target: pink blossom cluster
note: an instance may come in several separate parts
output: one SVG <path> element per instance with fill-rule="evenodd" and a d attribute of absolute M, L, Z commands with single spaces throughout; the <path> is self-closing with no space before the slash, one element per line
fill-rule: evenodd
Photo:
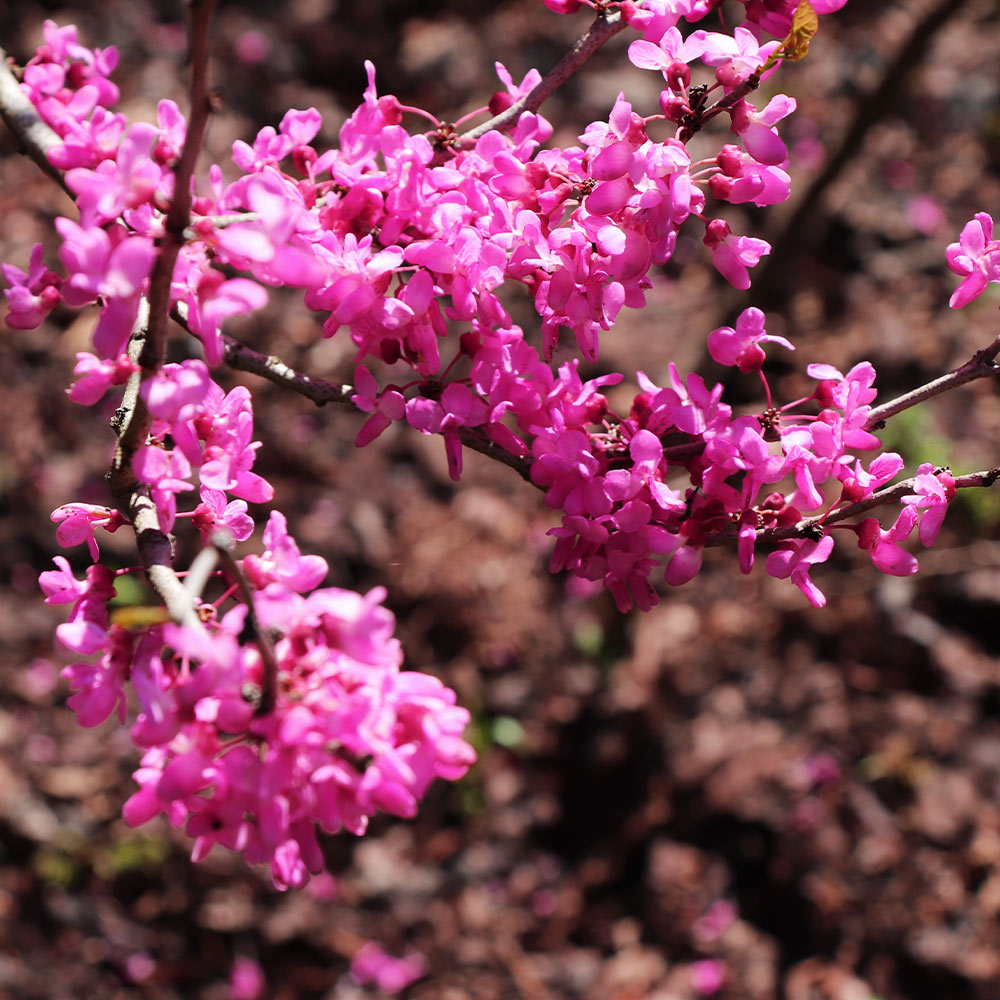
<path fill-rule="evenodd" d="M 366 595 L 320 586 L 329 569 L 323 558 L 301 554 L 280 512 L 272 511 L 263 533 L 263 553 L 247 555 L 238 565 L 252 597 L 240 601 L 236 582 L 224 580 L 222 593 L 211 602 L 193 594 L 204 628 L 114 620 L 108 605 L 115 596 L 115 573 L 99 562 L 98 530 L 113 532 L 126 523 L 118 511 L 87 504 L 66 504 L 53 513 L 60 545 L 86 544 L 94 563 L 79 581 L 64 556 L 39 579 L 48 603 L 71 605 L 69 619 L 56 629 L 61 644 L 82 658 L 62 671 L 74 692 L 68 701 L 83 726 L 98 726 L 114 714 L 124 724 L 130 688 L 139 707 L 130 736 L 145 752 L 135 776 L 139 789 L 123 808 L 126 821 L 136 826 L 162 813 L 194 839 L 193 858 L 203 859 L 216 843 L 243 853 L 249 862 L 267 862 L 278 888 L 299 887 L 325 866 L 316 831 L 362 833 L 377 810 L 411 818 L 434 777 L 461 778 L 476 757 L 462 735 L 470 716 L 436 677 L 401 669 L 402 655 L 381 587 Z M 140 389 L 153 421 L 147 444 L 138 449 L 132 465 L 139 481 L 146 484 L 165 532 L 174 529 L 178 518 L 189 518 L 209 545 L 221 529 L 234 540 L 247 540 L 255 529 L 247 504 L 270 501 L 271 484 L 252 471 L 256 451 L 250 395 L 243 386 L 224 393 L 201 360 L 166 365 Z M 197 477 L 200 502 L 178 513 L 178 500 L 194 490 Z M 272 645 L 273 672 L 269 677 L 262 642 Z M 246 632 L 252 604 L 257 640 Z"/>
<path fill-rule="evenodd" d="M 315 831 L 363 833 L 377 810 L 411 818 L 433 778 L 461 778 L 476 757 L 462 736 L 470 714 L 455 704 L 455 694 L 432 675 L 401 670 L 402 655 L 381 587 L 364 596 L 336 588 L 317 588 L 329 569 L 321 557 L 301 555 L 279 512 L 272 512 L 263 536 L 264 553 L 241 560 L 260 627 L 271 638 L 277 675 L 268 679 L 261 649 L 244 636 L 249 607 L 240 601 L 226 611 L 232 587 L 213 602 L 199 604 L 204 631 L 169 623 L 145 627 L 114 622 L 107 605 L 114 596 L 114 573 L 98 562 L 78 581 L 64 556 L 40 580 L 48 604 L 71 604 L 70 619 L 56 630 L 61 644 L 84 659 L 65 668 L 63 674 L 75 691 L 68 702 L 83 726 L 97 726 L 113 714 L 124 724 L 129 686 L 139 706 L 130 736 L 145 752 L 135 776 L 139 789 L 124 806 L 125 821 L 137 826 L 162 813 L 194 839 L 193 859 L 202 860 L 216 843 L 243 853 L 248 861 L 269 863 L 277 887 L 299 887 L 325 866 Z M 259 709 L 269 685 L 276 687 L 274 705 L 265 713 Z"/>
<path fill-rule="evenodd" d="M 749 271 L 770 248 L 764 241 L 733 234 L 724 219 L 706 217 L 706 191 L 719 201 L 773 204 L 788 197 L 787 151 L 774 126 L 794 109 L 794 99 L 778 94 L 761 110 L 745 99 L 781 42 L 761 43 L 756 6 L 734 36 L 700 29 L 683 41 L 675 22 L 705 15 L 697 4 L 624 4 L 623 14 L 643 36 L 629 48 L 632 62 L 664 76 L 659 113 L 643 116 L 621 94 L 607 121 L 589 125 L 578 146 L 542 150 L 552 127 L 536 113 L 523 113 L 510 134 L 491 129 L 467 149 L 442 122 L 429 134 L 411 134 L 402 125 L 405 109 L 392 96 L 378 96 L 371 65 L 363 104 L 341 128 L 339 147 L 320 153 L 311 145 L 323 125 L 316 110 L 288 111 L 278 129 L 264 128 L 253 143 L 235 142 L 232 159 L 243 175 L 226 185 L 217 167 L 196 194 L 191 235 L 174 269 L 171 301 L 186 305 L 188 326 L 201 338 L 209 365 L 221 361 L 220 324 L 225 317 L 262 307 L 268 284 L 302 287 L 307 305 L 325 315 L 324 335 L 346 326 L 358 349 L 358 360 L 404 361 L 424 380 L 439 378 L 456 356 L 442 360 L 441 344 L 456 325 L 513 329 L 495 290 L 506 282 L 520 283 L 532 294 L 542 326 L 546 356 L 552 356 L 563 328 L 572 331 L 585 358 L 597 358 L 599 334 L 610 329 L 623 306 L 642 307 L 650 267 L 669 260 L 685 220 L 697 218 L 715 265 L 737 288 L 749 287 Z M 106 363 L 118 358 L 133 325 L 172 192 L 173 170 L 185 136 L 185 120 L 173 102 L 160 102 L 157 122 L 131 124 L 110 110 L 117 92 L 106 76 L 116 61 L 114 50 L 83 50 L 73 29 L 47 23 L 46 42 L 25 69 L 22 89 L 62 141 L 49 154 L 77 198 L 80 221 L 58 220 L 64 278 L 60 281 L 34 258 L 28 274 L 9 268 L 11 323 L 21 328 L 34 324 L 60 300 L 73 307 L 102 302 L 94 349 Z M 725 113 L 740 144 L 724 143 L 717 157 L 692 163 L 685 143 L 704 121 Z M 498 66 L 505 89 L 490 105 L 501 106 L 525 95 L 540 77 L 534 70 L 518 85 Z M 691 63 L 700 62 L 716 82 L 692 89 Z M 714 91 L 721 100 L 717 110 L 704 112 L 705 98 Z M 252 277 L 223 277 L 227 266 Z"/>
<path fill-rule="evenodd" d="M 254 533 L 249 504 L 269 503 L 274 490 L 256 473 L 251 394 L 242 386 L 225 393 L 209 373 L 224 360 L 223 323 L 266 305 L 268 287 L 294 286 L 321 318 L 324 337 L 343 331 L 355 345 L 353 405 L 368 416 L 355 441 L 367 445 L 395 421 L 443 437 L 451 475 L 461 476 L 463 440 L 475 434 L 523 463 L 559 515 L 551 566 L 608 588 L 621 611 L 656 604 L 654 571 L 675 586 L 697 575 L 706 546 L 732 542 L 742 572 L 751 571 L 760 539 L 778 540 L 764 562 L 771 576 L 790 579 L 818 607 L 825 599 L 809 573 L 833 552 L 835 528 L 859 545 L 883 572 L 904 576 L 917 568 L 903 543 L 915 532 L 931 545 L 956 487 L 948 471 L 921 466 L 893 524 L 823 522 L 842 506 L 869 499 L 904 468 L 872 432 L 875 368 L 808 365 L 815 387 L 805 398 L 778 405 L 762 372 L 766 344 L 793 345 L 766 331 L 764 314 L 752 308 L 708 337 L 711 358 L 761 380 L 767 402 L 758 413 L 738 413 L 722 399 L 722 387 L 671 366 L 659 381 L 639 372 L 637 393 L 618 413 L 605 391 L 624 375 L 580 376 L 579 360 L 551 361 L 561 346 L 592 360 L 623 307 L 642 307 L 652 268 L 671 259 L 682 226 L 696 226 L 718 272 L 741 289 L 769 245 L 735 233 L 709 203 L 773 204 L 788 198 L 787 150 L 777 128 L 796 103 L 780 93 L 760 109 L 748 99 L 763 76 L 779 68 L 793 0 L 743 0 L 747 18 L 731 33 L 677 28 L 707 15 L 716 0 L 627 0 L 616 5 L 635 32 L 628 58 L 664 80 L 656 112 L 642 115 L 621 93 L 604 121 L 590 123 L 573 146 L 546 149 L 552 127 L 534 111 L 467 141 L 452 126 L 377 91 L 371 64 L 362 104 L 342 125 L 335 148 L 314 147 L 324 123 L 316 109 L 290 110 L 278 125 L 232 147 L 237 178 L 227 184 L 217 164 L 195 182 L 191 216 L 170 282 L 170 305 L 201 343 L 204 358 L 141 373 L 141 395 L 153 425 L 132 463 L 166 533 L 191 525 L 209 547 L 220 530 L 241 543 Z M 119 511 L 69 503 L 53 513 L 60 545 L 87 544 L 93 562 L 80 582 L 62 556 L 41 579 L 48 601 L 72 606 L 57 637 L 83 660 L 67 668 L 74 709 L 85 726 L 125 717 L 129 685 L 141 707 L 131 733 L 145 754 L 125 816 L 136 824 L 162 812 L 193 835 L 198 858 L 218 842 L 269 864 L 279 886 L 299 885 L 323 866 L 315 829 L 361 831 L 376 810 L 411 816 L 433 777 L 459 778 L 474 759 L 461 734 L 468 715 L 436 678 L 400 670 L 401 656 L 379 588 L 365 596 L 320 586 L 328 569 L 321 558 L 301 555 L 280 513 L 272 512 L 263 535 L 264 552 L 238 562 L 252 599 L 231 578 L 211 603 L 194 593 L 204 625 L 116 623 L 108 613 L 115 575 L 99 562 L 98 534 L 127 523 Z M 75 196 L 80 220 L 59 219 L 61 275 L 47 269 L 40 245 L 24 271 L 5 264 L 10 327 L 36 327 L 56 305 L 100 308 L 91 353 L 79 353 L 71 398 L 89 406 L 139 372 L 125 351 L 147 293 L 188 125 L 175 104 L 161 101 L 156 123 L 134 123 L 115 112 L 114 51 L 80 46 L 75 29 L 46 22 L 45 42 L 25 68 L 21 90 L 60 139 L 48 154 Z M 951 303 L 962 306 L 1000 276 L 1000 251 L 989 215 L 979 214 L 948 252 L 948 262 L 964 279 Z M 499 291 L 512 283 L 528 291 L 538 316 L 539 347 L 511 320 Z M 714 157 L 693 162 L 686 144 L 717 118 L 729 125 Z M 498 65 L 504 88 L 488 105 L 499 111 L 529 93 L 541 77 L 533 70 L 518 84 Z M 428 133 L 403 128 L 413 114 L 433 122 Z M 819 14 L 838 9 L 846 0 L 813 0 Z M 566 13 L 580 2 L 546 2 Z"/>

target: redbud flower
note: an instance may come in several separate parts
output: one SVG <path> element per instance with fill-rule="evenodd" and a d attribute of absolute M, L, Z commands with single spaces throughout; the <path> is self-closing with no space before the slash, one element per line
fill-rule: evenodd
<path fill-rule="evenodd" d="M 827 534 L 818 542 L 810 540 L 793 540 L 782 542 L 779 550 L 769 554 L 766 565 L 769 574 L 779 579 L 791 578 L 792 583 L 799 587 L 814 607 L 823 607 L 827 599 L 809 577 L 810 566 L 827 561 L 834 546 L 834 540 L 832 535 Z"/>
<path fill-rule="evenodd" d="M 742 311 L 736 322 L 736 328 L 726 327 L 716 329 L 708 337 L 708 348 L 712 358 L 720 364 L 737 366 L 741 372 L 759 371 L 765 359 L 764 353 L 759 344 L 773 341 L 793 351 L 795 347 L 784 337 L 768 335 L 764 327 L 765 318 L 762 311 L 754 307 L 750 307 Z"/>
<path fill-rule="evenodd" d="M 229 982 L 229 988 L 231 1000 L 260 1000 L 264 993 L 267 984 L 263 970 L 259 963 L 253 959 L 245 956 L 241 956 L 236 958 L 231 967 Z"/>
<path fill-rule="evenodd" d="M 980 212 L 962 230 L 959 242 L 950 244 L 945 251 L 948 265 L 955 273 L 965 276 L 950 298 L 949 305 L 953 308 L 960 308 L 980 295 L 990 281 L 1000 281 L 1000 242 L 993 240 L 993 219 L 988 213 Z"/>
<path fill-rule="evenodd" d="M 423 956 L 415 953 L 401 959 L 396 959 L 389 955 L 376 942 L 368 942 L 356 952 L 351 963 L 351 976 L 360 985 L 374 984 L 384 993 L 397 993 L 426 974 L 427 964 Z"/>
<path fill-rule="evenodd" d="M 902 502 L 924 511 L 921 519 L 919 531 L 920 541 L 926 546 L 932 545 L 938 534 L 946 512 L 948 503 L 956 494 L 954 479 L 947 470 L 935 472 L 931 463 L 923 463 L 918 469 L 914 482 L 915 493 L 903 497 Z"/>

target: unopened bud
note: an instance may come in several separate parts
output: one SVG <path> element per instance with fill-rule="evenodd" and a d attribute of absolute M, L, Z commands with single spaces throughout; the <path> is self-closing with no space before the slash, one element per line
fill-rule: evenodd
<path fill-rule="evenodd" d="M 686 90 L 690 83 L 691 75 L 689 66 L 685 63 L 675 59 L 667 68 L 665 76 L 668 87 L 673 91 L 679 92 Z"/>
<path fill-rule="evenodd" d="M 716 174 L 711 177 L 709 181 L 709 188 L 713 197 L 719 200 L 728 200 L 730 194 L 735 182 L 733 179 L 722 174 Z"/>
<path fill-rule="evenodd" d="M 500 114 L 514 104 L 514 97 L 506 91 L 497 91 L 491 97 L 488 103 L 488 108 L 491 115 L 495 116 Z"/>
<path fill-rule="evenodd" d="M 390 338 L 385 338 L 380 342 L 379 349 L 380 358 L 387 364 L 394 364 L 400 357 L 400 344 L 398 340 Z"/>
<path fill-rule="evenodd" d="M 316 151 L 312 146 L 304 145 L 294 147 L 292 154 L 292 160 L 298 172 L 304 176 L 310 176 L 311 172 L 311 167 L 319 156 Z"/>
<path fill-rule="evenodd" d="M 391 125 L 400 124 L 403 117 L 399 100 L 395 96 L 387 95 L 379 98 L 377 103 L 379 111 L 383 116 L 386 124 Z"/>
<path fill-rule="evenodd" d="M 728 223 L 723 219 L 713 219 L 708 224 L 706 228 L 706 234 L 703 240 L 704 245 L 712 249 L 718 246 L 724 242 L 726 238 L 730 236 L 732 231 Z"/>
<path fill-rule="evenodd" d="M 837 380 L 831 379 L 819 382 L 816 388 L 815 397 L 817 401 L 822 408 L 828 408 L 836 405 L 834 399 L 833 394 L 839 384 Z"/>
<path fill-rule="evenodd" d="M 728 63 L 716 69 L 716 76 L 719 83 L 726 87 L 734 87 L 743 82 L 743 77 L 732 63 Z"/>
<path fill-rule="evenodd" d="M 659 103 L 661 110 L 667 119 L 678 123 L 683 119 L 684 115 L 689 113 L 690 109 L 686 100 L 674 94 L 670 90 L 665 90 L 660 93 Z"/>
<path fill-rule="evenodd" d="M 717 164 L 724 174 L 733 178 L 738 177 L 742 174 L 743 154 L 739 146 L 732 144 L 726 144 L 722 146 L 716 158 Z"/>

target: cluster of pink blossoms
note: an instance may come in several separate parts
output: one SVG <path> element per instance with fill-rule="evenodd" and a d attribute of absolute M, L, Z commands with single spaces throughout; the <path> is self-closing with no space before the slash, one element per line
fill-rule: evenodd
<path fill-rule="evenodd" d="M 544 148 L 553 130 L 536 112 L 524 111 L 508 133 L 494 128 L 474 140 L 378 91 L 370 63 L 363 103 L 341 127 L 338 147 L 318 152 L 319 112 L 295 111 L 232 150 L 239 177 L 227 184 L 218 165 L 196 182 L 192 216 L 172 277 L 170 302 L 202 345 L 205 360 L 166 365 L 141 383 L 153 429 L 132 463 L 167 532 L 189 519 L 207 545 L 219 529 L 244 542 L 255 528 L 247 505 L 271 501 L 272 487 L 256 473 L 250 393 L 242 387 L 225 394 L 208 372 L 223 361 L 222 322 L 265 305 L 268 285 L 299 287 L 329 338 L 344 328 L 356 347 L 353 404 L 369 415 L 356 440 L 366 445 L 396 420 L 443 437 L 453 478 L 461 476 L 463 434 L 477 433 L 526 464 L 550 506 L 561 513 L 551 565 L 608 587 L 621 611 L 657 603 L 651 574 L 664 565 L 667 584 L 685 584 L 699 571 L 704 546 L 732 538 L 742 572 L 750 572 L 759 536 L 872 495 L 902 471 L 900 456 L 883 453 L 869 426 L 876 371 L 866 362 L 844 374 L 827 365 L 809 365 L 816 389 L 806 398 L 778 407 L 761 372 L 765 343 L 792 344 L 766 333 L 763 314 L 752 308 L 708 338 L 714 360 L 761 376 L 768 401 L 762 413 L 737 415 L 701 377 L 671 368 L 664 386 L 643 375 L 628 413 L 616 414 L 603 391 L 623 375 L 582 380 L 576 360 L 550 364 L 566 330 L 589 361 L 623 307 L 642 307 L 651 268 L 670 260 L 681 226 L 698 226 L 717 270 L 736 288 L 748 288 L 751 269 L 770 248 L 706 214 L 709 201 L 769 205 L 788 198 L 787 151 L 776 126 L 796 105 L 782 94 L 758 109 L 747 97 L 782 61 L 782 40 L 797 5 L 791 0 L 744 0 L 747 20 L 731 34 L 677 28 L 713 10 L 716 0 L 629 0 L 613 5 L 637 33 L 628 58 L 665 81 L 656 113 L 640 115 L 624 95 L 569 148 Z M 138 824 L 162 812 L 193 835 L 198 858 L 218 842 L 270 865 L 279 886 L 299 885 L 322 865 L 315 829 L 361 831 L 376 809 L 411 816 L 433 777 L 458 778 L 474 760 L 460 734 L 469 716 L 437 679 L 404 671 L 381 590 L 360 595 L 321 587 L 327 564 L 300 553 L 277 511 L 267 520 L 263 554 L 241 560 L 257 621 L 274 640 L 275 679 L 247 631 L 250 610 L 233 579 L 212 603 L 194 593 L 205 626 L 114 624 L 108 614 L 114 575 L 99 562 L 97 534 L 127 523 L 116 510 L 70 503 L 54 512 L 60 545 L 87 544 L 94 563 L 81 583 L 63 558 L 41 580 L 49 602 L 73 605 L 59 640 L 86 660 L 66 668 L 74 707 L 85 726 L 125 713 L 129 683 L 141 707 L 131 735 L 146 752 L 125 817 Z M 58 219 L 62 275 L 48 269 L 37 246 L 26 271 L 5 264 L 10 327 L 36 327 L 55 306 L 100 305 L 92 353 L 80 353 L 70 397 L 88 406 L 138 371 L 125 352 L 156 260 L 187 125 L 176 104 L 160 102 L 157 123 L 130 123 L 113 109 L 115 51 L 81 47 L 74 28 L 46 23 L 44 44 L 24 69 L 22 91 L 61 140 L 49 153 L 76 198 L 80 220 Z M 956 488 L 948 472 L 922 466 L 891 528 L 871 517 L 841 525 L 886 573 L 911 574 L 917 562 L 900 544 L 915 530 L 930 545 Z M 966 278 L 951 304 L 962 305 L 1000 275 L 1000 251 L 988 216 L 979 215 L 948 254 L 949 264 Z M 784 536 L 765 560 L 768 573 L 792 580 L 817 607 L 825 601 L 809 570 L 829 557 L 835 540 L 820 524 L 810 536 Z M 541 350 L 511 320 L 496 291 L 510 281 L 527 288 L 540 318 Z M 714 158 L 692 162 L 686 142 L 719 117 L 731 130 Z M 506 90 L 490 100 L 491 111 L 510 107 L 541 79 L 534 70 L 518 85 L 498 66 Z M 432 132 L 409 132 L 401 123 L 413 113 L 433 120 Z M 847 0 L 813 0 L 819 14 L 838 9 Z M 565 13 L 580 0 L 545 2 Z"/>
<path fill-rule="evenodd" d="M 135 776 L 140 788 L 124 807 L 125 820 L 136 826 L 163 812 L 194 839 L 194 859 L 203 858 L 216 842 L 243 853 L 250 862 L 268 862 L 278 887 L 300 886 L 324 866 L 315 830 L 363 832 L 377 810 L 410 817 L 434 777 L 460 778 L 476 757 L 461 735 L 470 717 L 436 677 L 400 669 L 402 656 L 381 587 L 364 596 L 334 588 L 319 588 L 329 569 L 323 558 L 301 555 L 281 514 L 273 510 L 263 533 L 263 554 L 245 556 L 240 569 L 251 590 L 259 630 L 272 637 L 277 676 L 269 680 L 259 647 L 246 640 L 247 604 L 238 602 L 226 612 L 235 584 L 211 602 L 197 600 L 204 631 L 169 623 L 141 629 L 114 622 L 107 605 L 115 593 L 112 570 L 96 562 L 80 582 L 62 556 L 40 581 L 48 603 L 72 605 L 69 620 L 57 628 L 57 638 L 71 652 L 89 658 L 62 671 L 76 693 L 68 700 L 82 724 L 95 727 L 114 714 L 125 723 L 128 685 L 140 707 L 130 735 L 145 754 Z M 146 481 L 166 531 L 187 515 L 207 542 L 221 529 L 237 540 L 249 538 L 254 526 L 246 503 L 270 500 L 271 485 L 251 471 L 255 451 L 249 393 L 241 386 L 224 395 L 199 360 L 166 366 L 142 388 L 155 419 L 149 444 L 138 452 L 134 465 L 140 481 Z M 61 544 L 87 543 L 97 557 L 96 529 L 115 530 L 123 523 L 117 511 L 71 503 L 55 511 Z M 193 490 L 192 469 L 199 470 L 201 503 L 179 516 L 178 497 Z M 276 685 L 271 709 L 259 711 L 266 691 Z"/>

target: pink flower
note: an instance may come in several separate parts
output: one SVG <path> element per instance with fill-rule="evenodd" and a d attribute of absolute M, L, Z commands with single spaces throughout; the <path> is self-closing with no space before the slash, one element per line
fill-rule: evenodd
<path fill-rule="evenodd" d="M 834 538 L 828 534 L 818 541 L 806 540 L 791 540 L 780 543 L 780 549 L 769 554 L 766 562 L 767 572 L 778 579 L 791 578 L 792 583 L 799 587 L 814 607 L 823 607 L 827 599 L 809 577 L 809 571 L 812 565 L 824 562 L 828 559 L 834 545 Z"/>
<path fill-rule="evenodd" d="M 78 352 L 74 374 L 79 378 L 67 392 L 70 399 L 83 405 L 91 405 L 99 401 L 110 386 L 126 383 L 132 373 L 139 370 L 138 366 L 131 361 L 126 354 L 121 354 L 115 359 L 100 359 L 87 352 Z"/>
<path fill-rule="evenodd" d="M 279 582 L 285 587 L 296 592 L 304 592 L 314 589 L 328 573 L 328 564 L 323 558 L 313 555 L 302 556 L 294 540 L 287 532 L 286 516 L 277 511 L 272 511 L 263 535 L 265 550 L 262 556 L 248 555 L 244 561 L 244 569 L 254 586 L 261 590 L 271 582 Z"/>
<path fill-rule="evenodd" d="M 692 986 L 696 992 L 703 996 L 711 996 L 717 993 L 722 987 L 726 979 L 726 967 L 723 961 L 716 959 L 706 959 L 692 964 L 690 970 Z"/>
<path fill-rule="evenodd" d="M 122 353 L 138 309 L 138 302 L 151 268 L 155 252 L 152 240 L 144 236 L 128 235 L 121 225 L 112 226 L 110 232 L 98 227 L 84 228 L 66 218 L 57 218 L 55 224 L 64 241 L 59 255 L 69 275 L 62 292 L 67 305 L 78 307 L 94 301 L 100 296 L 106 298 L 106 305 L 94 334 L 94 348 L 104 358 L 118 357 Z"/>
<path fill-rule="evenodd" d="M 755 266 L 763 256 L 770 253 L 772 247 L 765 241 L 750 237 L 734 237 L 728 223 L 720 219 L 715 219 L 709 222 L 703 242 L 710 249 L 714 266 L 736 289 L 744 290 L 750 287 L 748 268 Z"/>
<path fill-rule="evenodd" d="M 780 93 L 772 98 L 765 108 L 759 111 L 748 101 L 739 101 L 732 110 L 732 131 L 740 136 L 748 154 L 761 164 L 775 166 L 783 164 L 787 159 L 787 150 L 784 143 L 773 126 L 796 109 L 796 100 Z"/>
<path fill-rule="evenodd" d="M 59 302 L 61 297 L 60 290 L 61 279 L 54 273 L 46 269 L 43 258 L 44 252 L 42 244 L 36 244 L 32 250 L 27 274 L 10 264 L 0 264 L 0 270 L 11 287 L 5 291 L 10 308 L 6 317 L 7 324 L 11 329 L 24 330 L 37 328 L 44 318 Z"/>
<path fill-rule="evenodd" d="M 360 365 L 355 369 L 354 378 L 355 393 L 350 399 L 361 410 L 373 414 L 357 434 L 354 446 L 361 447 L 369 443 L 377 437 L 394 421 L 401 420 L 405 414 L 405 399 L 399 391 L 389 388 L 379 392 L 376 381 L 366 366 Z"/>
<path fill-rule="evenodd" d="M 106 721 L 116 709 L 119 723 L 125 723 L 127 702 L 124 686 L 127 680 L 132 650 L 131 636 L 124 630 L 115 628 L 112 633 L 110 644 L 98 663 L 78 663 L 65 667 L 60 674 L 77 691 L 67 699 L 67 704 L 76 714 L 79 724 L 88 728 L 96 727 Z"/>
<path fill-rule="evenodd" d="M 399 960 L 389 955 L 375 942 L 368 942 L 355 953 L 351 963 L 351 976 L 360 985 L 374 984 L 384 993 L 397 993 L 425 975 L 427 971 L 427 962 L 423 956 L 415 953 Z"/>
<path fill-rule="evenodd" d="M 751 307 L 744 310 L 737 319 L 735 329 L 728 327 L 718 328 L 709 335 L 708 348 L 712 358 L 720 364 L 737 366 L 741 372 L 759 371 L 765 359 L 764 353 L 759 344 L 767 342 L 775 342 L 794 351 L 794 346 L 784 337 L 768 335 L 764 327 L 764 314 L 757 308 Z"/>
<path fill-rule="evenodd" d="M 716 67 L 716 78 L 727 88 L 735 87 L 746 80 L 761 67 L 771 53 L 780 46 L 780 42 L 774 41 L 761 45 L 752 32 L 745 27 L 737 27 L 732 36 L 716 32 L 710 32 L 700 29 L 690 35 L 688 41 L 690 45 L 697 45 L 701 59 L 706 65 Z"/>
<path fill-rule="evenodd" d="M 891 528 L 883 529 L 876 518 L 865 518 L 856 528 L 860 547 L 868 550 L 875 566 L 883 572 L 895 576 L 906 576 L 917 572 L 918 566 L 916 558 L 900 547 L 899 542 L 904 541 L 908 538 L 916 524 L 918 517 L 916 509 L 912 506 L 904 506 Z"/>
<path fill-rule="evenodd" d="M 179 449 L 168 451 L 160 447 L 149 445 L 138 449 L 133 459 L 133 468 L 138 479 L 150 485 L 150 492 L 157 509 L 161 530 L 168 532 L 173 528 L 177 511 L 176 493 L 192 491 L 195 487 L 189 480 L 192 474 L 190 463 Z"/>
<path fill-rule="evenodd" d="M 932 545 L 941 527 L 949 502 L 956 494 L 954 479 L 947 469 L 935 472 L 931 463 L 923 463 L 919 467 L 914 480 L 915 493 L 902 497 L 902 503 L 924 511 L 920 524 L 919 533 L 920 541 L 926 546 Z"/>
<path fill-rule="evenodd" d="M 267 984 L 263 969 L 258 962 L 244 955 L 236 958 L 232 965 L 230 972 L 229 987 L 231 1000 L 260 1000 L 264 993 Z"/>
<path fill-rule="evenodd" d="M 980 295 L 990 281 L 1000 281 L 1000 242 L 993 240 L 993 219 L 988 213 L 980 212 L 963 228 L 958 243 L 951 243 L 946 250 L 946 258 L 948 265 L 956 274 L 963 275 L 964 279 L 954 291 L 949 301 L 951 308 L 960 308 Z"/>
<path fill-rule="evenodd" d="M 230 533 L 235 541 L 245 541 L 253 532 L 254 522 L 247 512 L 248 508 L 246 501 L 238 499 L 227 503 L 225 493 L 203 486 L 200 490 L 201 503 L 193 511 L 193 524 L 200 530 L 203 541 L 208 543 L 216 530 L 222 529 Z"/>
<path fill-rule="evenodd" d="M 92 559 L 96 562 L 99 557 L 99 551 L 95 536 L 96 527 L 102 527 L 111 534 L 127 522 L 119 512 L 106 507 L 80 503 L 64 504 L 51 513 L 51 520 L 59 524 L 56 534 L 57 540 L 62 547 L 69 547 L 86 542 Z"/>

